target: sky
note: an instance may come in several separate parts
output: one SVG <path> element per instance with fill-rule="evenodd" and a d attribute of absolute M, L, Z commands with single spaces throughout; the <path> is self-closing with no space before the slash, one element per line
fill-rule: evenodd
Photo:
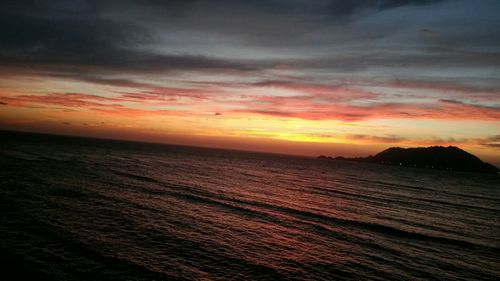
<path fill-rule="evenodd" d="M 460 147 L 495 164 L 500 164 L 500 0 L 467 1 L 461 0 L 204 0 L 141 1 L 81 0 L 26 1 L 5 0 L 0 11 L 0 129 L 147 141 L 307 155 L 365 156 L 393 146 L 405 147 L 439 145 Z"/>

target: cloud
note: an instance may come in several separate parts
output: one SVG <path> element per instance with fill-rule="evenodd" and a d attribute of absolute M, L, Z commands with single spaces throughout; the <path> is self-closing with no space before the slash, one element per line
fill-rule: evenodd
<path fill-rule="evenodd" d="M 0 66 L 7 69 L 2 72 L 52 76 L 123 87 L 145 87 L 139 82 L 117 76 L 198 72 L 204 75 L 241 72 L 241 76 L 265 77 L 269 80 L 281 80 L 272 74 L 278 70 L 292 72 L 305 77 L 326 73 L 333 75 L 348 73 L 354 75 L 369 71 L 373 75 L 380 75 L 379 69 L 383 68 L 383 75 L 397 75 L 398 68 L 413 69 L 457 69 L 468 68 L 483 69 L 496 68 L 500 62 L 497 42 L 490 42 L 495 34 L 491 26 L 482 28 L 472 41 L 468 30 L 453 32 L 453 38 L 446 32 L 440 33 L 440 40 L 421 45 L 411 39 L 401 39 L 401 34 L 407 34 L 406 25 L 397 25 L 399 8 L 416 8 L 416 14 L 448 1 L 432 0 L 356 0 L 288 1 L 280 0 L 234 1 L 230 0 L 144 1 L 123 0 L 119 3 L 109 0 L 14 1 L 7 0 L 0 14 Z M 454 48 L 470 41 L 485 42 L 487 48 L 479 49 Z M 371 22 L 366 20 L 380 13 L 396 13 Z M 433 25 L 429 28 L 412 29 L 428 34 L 440 28 Z M 285 65 L 285 69 L 275 67 Z"/>
<path fill-rule="evenodd" d="M 191 112 L 187 110 L 148 109 L 144 107 L 144 99 L 148 99 L 143 95 L 139 95 L 137 100 L 133 98 L 128 94 L 122 94 L 118 97 L 105 97 L 101 96 L 77 93 L 52 93 L 44 95 L 23 95 L 12 97 L 2 97 L 8 102 L 7 106 L 15 107 L 36 108 L 43 108 L 54 109 L 65 112 L 78 110 L 79 111 L 93 111 L 102 113 L 120 115 L 125 117 L 138 116 L 154 116 L 167 115 L 176 116 L 203 115 L 203 112 Z M 156 97 L 150 100 L 152 105 L 157 107 L 168 104 L 177 104 L 174 99 Z M 133 104 L 126 104 L 127 102 Z"/>
<path fill-rule="evenodd" d="M 12 106 L 59 106 L 75 108 L 90 108 L 108 112 L 125 109 L 142 110 L 149 107 L 157 108 L 175 106 L 180 111 L 188 111 L 199 106 L 206 112 L 222 109 L 227 112 L 266 115 L 284 118 L 296 118 L 310 120 L 330 120 L 357 121 L 377 119 L 436 119 L 459 120 L 500 120 L 500 106 L 472 103 L 450 98 L 443 98 L 434 100 L 424 99 L 417 101 L 394 100 L 389 102 L 386 96 L 356 89 L 356 85 L 347 86 L 341 83 L 324 84 L 283 80 L 263 80 L 259 82 L 250 83 L 196 84 L 191 87 L 178 88 L 158 86 L 153 84 L 126 79 L 89 79 L 95 81 L 100 84 L 130 88 L 134 91 L 118 91 L 111 95 L 106 96 L 75 93 L 53 93 L 42 95 L 23 95 L 4 97 L 1 101 Z M 442 85 L 438 83 L 437 88 L 454 88 L 459 86 Z M 287 91 L 272 95 L 272 89 L 281 89 Z M 240 96 L 240 91 L 247 94 Z M 425 83 L 420 87 L 428 87 Z M 232 88 L 238 90 L 233 93 Z"/>
<path fill-rule="evenodd" d="M 70 107 L 78 107 L 101 106 L 108 106 L 121 107 L 122 105 L 115 103 L 120 101 L 119 99 L 111 98 L 107 98 L 95 95 L 91 95 L 76 93 L 50 93 L 52 94 L 40 95 L 23 95 L 12 97 L 3 97 L 4 100 L 8 101 L 8 106 L 25 106 L 33 104 L 44 105 L 52 105 Z M 111 104 L 108 102 L 113 102 Z"/>
<path fill-rule="evenodd" d="M 0 63 L 7 65 L 38 65 L 42 67 L 61 66 L 137 71 L 209 70 L 213 69 L 246 71 L 270 67 L 271 63 L 248 60 L 238 60 L 199 54 L 183 54 L 178 51 L 164 53 L 152 47 L 171 44 L 170 35 L 163 34 L 160 30 L 166 30 L 174 35 L 178 32 L 186 34 L 193 32 L 204 33 L 198 40 L 210 41 L 210 34 L 219 34 L 223 37 L 246 37 L 243 41 L 254 41 L 261 45 L 273 42 L 284 45 L 283 36 L 299 45 L 304 38 L 304 32 L 332 27 L 324 17 L 345 18 L 367 9 L 385 10 L 408 5 L 421 5 L 435 3 L 441 1 L 396 1 L 392 0 L 374 1 L 359 0 L 351 1 L 319 1 L 315 4 L 308 1 L 284 1 L 280 0 L 258 1 L 234 1 L 226 0 L 204 1 L 121 1 L 118 6 L 115 1 L 76 0 L 48 1 L 16 1 L 10 0 L 3 4 L 4 8 L 0 13 L 0 24 L 2 28 L 0 40 Z"/>
<path fill-rule="evenodd" d="M 464 103 L 460 101 L 447 99 L 441 99 L 440 102 L 452 104 L 459 105 L 464 105 Z"/>
<path fill-rule="evenodd" d="M 437 36 L 439 33 L 432 30 L 431 29 L 423 28 L 424 29 L 420 29 L 419 32 L 426 36 L 429 36 L 434 37 L 432 36 Z"/>
<path fill-rule="evenodd" d="M 500 64 L 500 51 L 466 51 L 443 48 L 427 48 L 425 51 L 405 52 L 394 50 L 373 49 L 375 50 L 358 49 L 352 51 L 348 50 L 341 54 L 337 54 L 333 56 L 323 56 L 319 58 L 302 58 L 286 62 L 292 67 L 300 69 L 314 69 L 327 70 L 337 72 L 347 72 L 354 73 L 377 68 L 391 69 L 411 66 L 414 72 L 423 69 L 434 69 L 473 68 L 492 68 Z M 397 73 L 392 74 L 397 76 Z"/>
<path fill-rule="evenodd" d="M 352 89 L 342 84 L 323 84 L 282 80 L 268 80 L 255 83 L 250 86 L 253 86 L 271 88 L 279 88 L 297 92 L 297 93 L 301 93 L 306 96 L 298 97 L 293 97 L 296 99 L 313 99 L 319 102 L 332 103 L 330 102 L 349 101 L 371 99 L 376 99 L 379 95 L 374 93 L 357 89 Z M 270 99 L 279 100 L 280 98 L 271 97 Z M 283 98 L 283 100 L 291 100 L 294 98 Z"/>
<path fill-rule="evenodd" d="M 134 9 L 152 12 L 157 5 L 163 10 L 180 9 L 187 5 L 176 1 L 125 1 L 118 6 L 112 1 L 47 1 L 7 1 L 0 13 L 0 26 L 2 26 L 0 41 L 0 64 L 7 66 L 22 66 L 39 68 L 59 72 L 90 70 L 107 71 L 154 71 L 193 70 L 227 70 L 246 71 L 260 68 L 255 61 L 239 61 L 202 55 L 175 53 L 167 54 L 152 50 L 144 46 L 158 43 L 154 33 L 149 26 L 138 23 L 139 21 L 115 13 L 123 9 L 124 14 L 133 15 Z"/>
<path fill-rule="evenodd" d="M 500 117 L 500 106 L 490 105 L 482 105 L 466 103 L 461 101 L 448 99 L 441 99 L 438 101 L 445 104 L 448 109 L 461 109 L 480 112 L 484 113 L 486 115 L 490 114 L 492 118 Z"/>
<path fill-rule="evenodd" d="M 383 0 L 379 1 L 365 0 L 354 0 L 350 1 L 336 0 L 330 0 L 327 6 L 327 10 L 333 17 L 338 18 L 349 17 L 358 13 L 365 10 L 370 9 L 380 11 L 406 6 L 417 5 L 426 5 L 438 3 L 444 0 Z"/>
<path fill-rule="evenodd" d="M 407 140 L 409 139 L 401 136 L 393 135 L 380 136 L 361 134 L 352 134 L 347 136 L 349 137 L 347 138 L 354 140 L 360 140 L 378 143 L 397 143 L 405 141 L 409 141 Z"/>
<path fill-rule="evenodd" d="M 480 145 L 492 148 L 500 149 L 500 135 L 495 135 L 487 138 L 479 139 L 477 141 Z"/>
<path fill-rule="evenodd" d="M 453 92 L 463 94 L 463 97 L 468 98 L 477 98 L 485 100 L 496 100 L 500 92 L 500 85 L 490 85 L 482 86 L 476 82 L 476 85 L 470 85 L 460 81 L 438 80 L 415 80 L 395 79 L 395 80 L 384 82 L 373 82 L 373 86 L 380 86 L 394 88 L 399 88 L 419 90 L 426 89 L 448 94 L 448 93 Z"/>
<path fill-rule="evenodd" d="M 295 118 L 311 120 L 328 120 L 359 121 L 371 119 L 436 119 L 459 120 L 500 120 L 500 107 L 492 107 L 477 105 L 467 104 L 459 102 L 440 101 L 437 103 L 387 103 L 375 102 L 364 105 L 356 105 L 340 103 L 326 104 L 315 103 L 307 100 L 302 102 L 299 106 L 292 106 L 294 102 L 282 102 L 282 100 L 289 99 L 294 99 L 294 97 L 262 97 L 257 99 L 261 102 L 254 101 L 255 106 L 246 109 L 236 110 L 234 112 L 242 112 L 288 118 Z M 270 104 L 262 103 L 269 100 L 271 100 Z M 273 100 L 278 100 L 278 102 L 273 102 Z"/>
<path fill-rule="evenodd" d="M 157 95 L 158 94 L 138 93 L 123 93 L 119 95 L 121 97 L 123 101 L 142 102 L 146 102 L 150 101 L 157 102 L 175 102 L 176 98 L 172 97 Z"/>
<path fill-rule="evenodd" d="M 171 110 L 148 110 L 135 108 L 121 107 L 98 107 L 92 108 L 92 106 L 89 110 L 102 113 L 107 114 L 117 115 L 125 117 L 131 117 L 154 116 L 184 116 L 195 115 L 195 114 L 183 111 Z"/>
<path fill-rule="evenodd" d="M 6 0 L 0 12 L 0 64 L 2 75 L 36 77 L 48 82 L 63 80 L 86 82 L 98 95 L 59 92 L 68 90 L 47 90 L 54 93 L 2 97 L 2 105 L 32 107 L 64 107 L 66 111 L 82 109 L 121 114 L 171 114 L 161 108 L 203 109 L 211 115 L 224 111 L 224 118 L 232 113 L 244 113 L 313 120 L 331 120 L 358 121 L 376 119 L 405 119 L 500 120 L 498 104 L 500 91 L 497 69 L 500 61 L 497 21 L 486 10 L 494 11 L 498 4 L 485 3 L 477 13 L 471 14 L 466 26 L 461 23 L 448 23 L 448 17 L 462 19 L 460 11 L 470 11 L 471 3 L 453 3 L 461 8 L 450 12 L 451 1 L 427 0 L 328 0 L 314 1 L 258 0 L 254 1 L 226 0 L 120 1 L 100 0 L 20 1 Z M 390 140 L 391 136 L 381 136 L 379 141 Z"/>
<path fill-rule="evenodd" d="M 74 73 L 76 69 L 78 73 L 86 71 L 95 71 L 103 73 L 116 72 L 123 70 L 134 73 L 183 71 L 207 71 L 211 70 L 226 71 L 253 71 L 264 68 L 271 63 L 260 63 L 256 61 L 239 61 L 228 59 L 215 58 L 198 55 L 177 55 L 157 54 L 149 52 L 116 48 L 103 49 L 103 46 L 99 46 L 100 50 L 95 52 L 89 53 L 75 51 L 74 53 L 67 53 L 70 49 L 58 50 L 50 51 L 38 50 L 34 47 L 28 47 L 25 49 L 15 47 L 9 48 L 1 48 L 0 63 L 7 66 L 30 68 L 31 65 L 38 65 L 38 68 L 46 71 L 46 73 Z"/>

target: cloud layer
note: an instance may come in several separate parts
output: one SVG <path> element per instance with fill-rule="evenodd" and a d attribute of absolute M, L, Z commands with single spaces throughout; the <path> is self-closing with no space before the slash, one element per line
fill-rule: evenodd
<path fill-rule="evenodd" d="M 60 113 L 57 118 L 64 120 L 69 112 L 101 114 L 101 118 L 123 118 L 124 127 L 129 117 L 142 118 L 182 117 L 187 133 L 198 131 L 231 134 L 244 131 L 276 136 L 294 134 L 313 136 L 340 135 L 345 139 L 356 142 L 405 142 L 415 138 L 410 132 L 427 135 L 427 139 L 460 140 L 495 149 L 499 131 L 490 132 L 500 121 L 500 23 L 497 18 L 500 11 L 500 1 L 484 0 L 480 4 L 464 0 L 317 0 L 259 0 L 255 1 L 215 0 L 124 1 L 101 0 L 14 1 L 6 0 L 0 13 L 0 110 L 9 110 L 6 121 L 16 122 L 23 118 L 34 122 L 48 111 Z M 438 129 L 445 124 L 452 124 L 453 130 Z M 472 132 L 465 124 L 478 124 Z"/>

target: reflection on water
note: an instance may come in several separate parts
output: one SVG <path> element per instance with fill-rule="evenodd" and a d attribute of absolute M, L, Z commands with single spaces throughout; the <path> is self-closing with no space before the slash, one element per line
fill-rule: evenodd
<path fill-rule="evenodd" d="M 17 277 L 35 277 L 40 280 L 163 280 L 171 278 L 190 279 L 231 279 L 270 280 L 283 279 L 312 280 L 353 279 L 361 280 L 446 279 L 454 280 L 493 279 L 500 275 L 499 261 L 500 203 L 499 177 L 492 175 L 457 173 L 252 153 L 171 146 L 2 133 L 0 153 L 1 262 L 7 266 L 0 276 L 8 280 Z"/>

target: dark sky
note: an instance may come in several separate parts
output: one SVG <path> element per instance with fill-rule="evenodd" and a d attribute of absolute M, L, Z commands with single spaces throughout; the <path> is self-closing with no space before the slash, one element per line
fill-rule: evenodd
<path fill-rule="evenodd" d="M 164 1 L 54 0 L 50 1 L 4 1 L 1 13 L 1 62 L 8 64 L 48 64 L 52 66 L 91 66 L 112 70 L 126 68 L 132 71 L 164 71 L 184 69 L 228 69 L 245 70 L 264 69 L 278 63 L 321 71 L 359 73 L 384 68 L 402 76 L 422 76 L 420 69 L 439 72 L 444 70 L 456 73 L 466 68 L 469 76 L 493 79 L 500 61 L 498 54 L 500 43 L 500 1 L 388 0 L 317 0 L 258 0 L 250 1 L 192 0 Z M 414 68 L 410 73 L 399 73 L 398 68 Z"/>

